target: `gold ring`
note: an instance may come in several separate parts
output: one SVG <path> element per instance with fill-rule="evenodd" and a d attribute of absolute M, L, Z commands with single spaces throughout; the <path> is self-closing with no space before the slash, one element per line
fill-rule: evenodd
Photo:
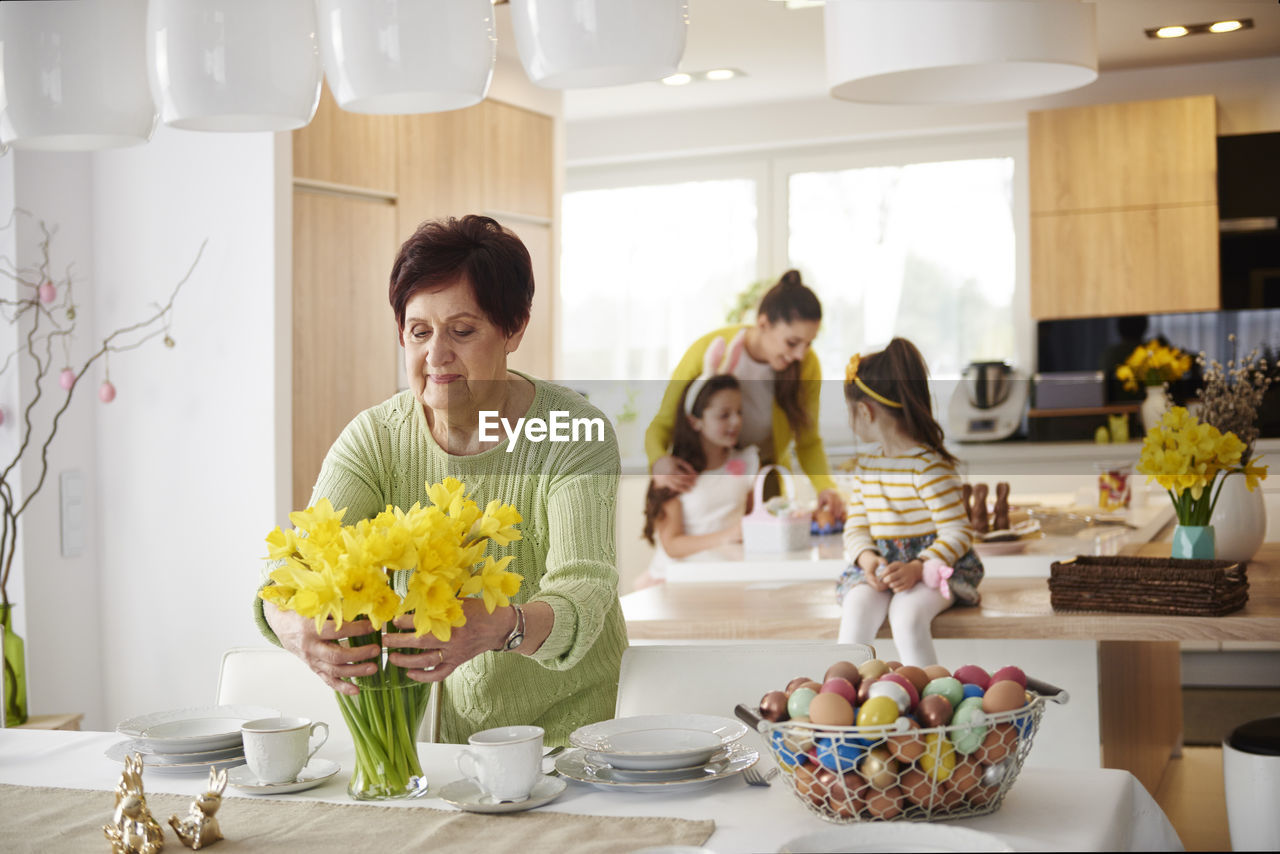
<path fill-rule="evenodd" d="M 444 662 L 444 654 L 442 649 L 437 649 L 436 651 L 439 656 L 439 662 L 435 667 L 443 666 Z"/>

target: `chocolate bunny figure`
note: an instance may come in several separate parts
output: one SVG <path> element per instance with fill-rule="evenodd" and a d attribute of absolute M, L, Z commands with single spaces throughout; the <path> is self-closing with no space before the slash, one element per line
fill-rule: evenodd
<path fill-rule="evenodd" d="M 216 771 L 211 767 L 209 778 L 209 791 L 197 797 L 189 807 L 187 816 L 180 820 L 176 814 L 169 818 L 169 823 L 173 828 L 183 845 L 196 851 L 223 838 L 215 815 L 221 804 L 222 794 L 227 786 L 227 770 Z"/>
<path fill-rule="evenodd" d="M 135 753 L 125 757 L 125 769 L 116 788 L 116 806 L 111 824 L 103 827 L 104 834 L 111 844 L 113 854 L 158 854 L 164 847 L 163 830 L 152 816 L 146 804 L 142 781 L 143 765 L 141 755 Z"/>

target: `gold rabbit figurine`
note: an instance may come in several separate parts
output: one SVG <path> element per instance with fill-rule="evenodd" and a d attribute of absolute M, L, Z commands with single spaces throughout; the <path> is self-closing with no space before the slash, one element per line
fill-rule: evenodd
<path fill-rule="evenodd" d="M 209 784 L 209 791 L 197 797 L 189 807 L 187 817 L 180 820 L 176 814 L 169 818 L 169 822 L 182 844 L 194 850 L 210 845 L 223 838 L 215 815 L 221 804 L 222 795 L 227 785 L 228 774 L 227 770 L 217 771 L 210 767 Z"/>
<path fill-rule="evenodd" d="M 103 826 L 104 834 L 111 844 L 113 854 L 158 854 L 164 847 L 163 830 L 152 816 L 146 804 L 142 781 L 143 765 L 141 755 L 134 753 L 126 756 L 124 770 L 116 788 L 116 805 L 111 824 Z"/>

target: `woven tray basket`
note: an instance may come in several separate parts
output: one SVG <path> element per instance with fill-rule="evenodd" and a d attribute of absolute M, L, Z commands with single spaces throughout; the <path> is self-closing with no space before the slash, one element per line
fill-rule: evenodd
<path fill-rule="evenodd" d="M 1239 610 L 1248 601 L 1248 584 L 1245 563 L 1227 561 L 1112 556 L 1103 557 L 1081 556 L 1052 564 L 1049 583 L 1051 604 L 1054 610 L 1081 610 L 1192 616 L 1220 616 Z"/>

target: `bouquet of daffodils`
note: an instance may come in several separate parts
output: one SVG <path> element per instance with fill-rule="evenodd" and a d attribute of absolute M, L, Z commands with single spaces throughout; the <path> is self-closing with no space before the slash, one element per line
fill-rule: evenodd
<path fill-rule="evenodd" d="M 1232 432 L 1224 433 L 1211 424 L 1201 422 L 1183 407 L 1172 407 L 1163 417 L 1159 425 L 1146 434 L 1138 463 L 1137 470 L 1167 490 L 1174 505 L 1179 524 L 1186 526 L 1205 526 L 1209 524 L 1222 484 L 1218 476 L 1239 472 L 1245 474 L 1248 489 L 1252 492 L 1267 473 L 1266 467 L 1257 465 L 1256 459 L 1245 463 L 1241 461 L 1246 445 Z"/>
<path fill-rule="evenodd" d="M 1145 344 L 1137 346 L 1125 362 L 1116 368 L 1116 377 L 1123 382 L 1124 388 L 1131 391 L 1136 391 L 1140 385 L 1149 386 L 1158 385 L 1182 378 L 1191 370 L 1192 358 L 1178 349 L 1161 344 L 1158 340 L 1153 339 Z"/>
<path fill-rule="evenodd" d="M 490 541 L 501 548 L 522 537 L 516 527 L 522 518 L 514 507 L 493 500 L 483 510 L 465 494 L 465 485 L 452 477 L 441 483 L 427 486 L 428 507 L 416 503 L 407 511 L 390 506 L 374 518 L 343 526 L 344 509 L 336 511 L 324 497 L 311 507 L 289 514 L 295 530 L 274 529 L 267 537 L 269 559 L 279 564 L 268 574 L 273 582 L 258 594 L 278 607 L 314 619 L 318 631 L 330 619 L 338 629 L 345 623 L 366 618 L 375 629 L 372 635 L 349 639 L 353 646 L 382 642 L 382 629 L 397 617 L 412 614 L 415 635 L 431 634 L 447 643 L 454 629 L 466 624 L 462 598 L 481 597 L 488 612 L 508 604 L 520 587 L 521 575 L 507 570 L 512 555 L 496 560 L 486 553 Z M 429 685 L 409 679 L 402 669 L 388 663 L 384 656 L 375 675 L 355 680 L 362 690 L 354 697 L 337 693 L 343 716 L 355 739 L 357 767 L 349 788 L 356 798 L 412 797 L 426 790 L 416 750 L 416 734 L 429 698 Z"/>

